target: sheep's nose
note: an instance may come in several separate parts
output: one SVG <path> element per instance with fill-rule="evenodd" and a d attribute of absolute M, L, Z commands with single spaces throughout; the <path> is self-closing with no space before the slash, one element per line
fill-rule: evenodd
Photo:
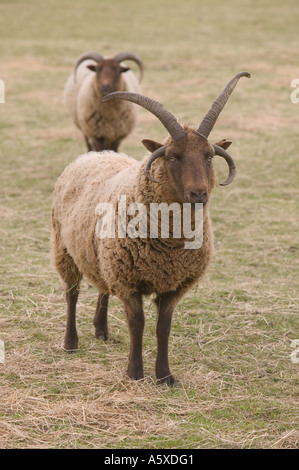
<path fill-rule="evenodd" d="M 191 190 L 190 195 L 190 202 L 193 203 L 199 203 L 206 204 L 208 197 L 208 195 L 207 190 L 199 191 L 201 190 Z"/>
<path fill-rule="evenodd" d="M 108 85 L 102 85 L 102 92 L 103 96 L 107 95 L 108 94 L 112 91 L 111 86 L 107 84 Z"/>

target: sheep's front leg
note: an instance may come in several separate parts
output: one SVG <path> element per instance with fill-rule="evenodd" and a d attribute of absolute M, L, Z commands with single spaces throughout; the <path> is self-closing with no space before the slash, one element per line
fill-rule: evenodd
<path fill-rule="evenodd" d="M 142 341 L 144 326 L 144 315 L 142 305 L 142 297 L 140 294 L 136 294 L 124 300 L 125 309 L 127 317 L 129 330 L 130 334 L 130 349 L 129 362 L 127 372 L 130 378 L 137 380 L 144 378 L 143 370 L 142 349 Z"/>
<path fill-rule="evenodd" d="M 110 149 L 110 146 L 106 143 L 104 138 L 100 138 L 94 137 L 89 139 L 89 144 L 91 148 L 90 150 L 96 151 L 97 152 L 101 152 L 101 151 Z"/>
<path fill-rule="evenodd" d="M 156 330 L 157 338 L 157 348 L 156 371 L 156 377 L 160 383 L 165 383 L 170 386 L 175 385 L 176 382 L 174 376 L 170 373 L 168 354 L 168 343 L 171 326 L 172 317 L 174 309 L 180 297 L 179 291 L 175 292 L 170 292 L 161 294 L 157 296 L 156 303 L 158 307 L 158 318 Z"/>
<path fill-rule="evenodd" d="M 108 323 L 107 318 L 109 298 L 109 294 L 99 294 L 96 310 L 96 311 L 93 323 L 95 328 L 95 335 L 96 337 L 101 339 L 108 340 L 109 339 L 108 330 Z"/>
<path fill-rule="evenodd" d="M 118 139 L 112 143 L 110 147 L 111 147 L 111 150 L 114 150 L 116 153 L 118 150 L 119 146 L 122 139 L 123 138 L 120 138 Z"/>

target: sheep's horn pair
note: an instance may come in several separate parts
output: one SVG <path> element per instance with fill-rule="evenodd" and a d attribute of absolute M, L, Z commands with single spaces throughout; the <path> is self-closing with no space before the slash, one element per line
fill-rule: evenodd
<path fill-rule="evenodd" d="M 101 101 L 107 101 L 111 99 L 124 99 L 135 103 L 145 108 L 157 117 L 167 130 L 174 141 L 178 141 L 186 135 L 185 131 L 174 116 L 162 106 L 162 104 L 152 99 L 139 94 L 124 92 L 115 92 L 105 96 Z M 245 76 L 250 77 L 249 72 L 240 72 L 232 79 L 217 98 L 197 129 L 196 133 L 207 139 L 219 115 L 236 85 L 240 77 Z M 236 172 L 236 168 L 232 157 L 222 148 L 216 145 L 213 145 L 216 154 L 224 158 L 228 164 L 229 168 L 229 174 L 226 181 L 220 185 L 230 184 L 234 179 Z M 152 162 L 164 154 L 167 146 L 164 146 L 157 149 L 151 156 L 146 167 L 146 173 L 150 180 L 155 181 L 150 175 L 150 169 Z"/>
<path fill-rule="evenodd" d="M 119 63 L 126 60 L 130 60 L 135 61 L 138 66 L 139 66 L 140 72 L 140 77 L 139 82 L 141 82 L 143 74 L 143 63 L 141 59 L 137 55 L 130 52 L 122 52 L 117 54 L 116 54 L 113 59 L 114 60 Z M 102 62 L 100 61 L 104 60 L 104 56 L 94 51 L 88 51 L 84 53 L 78 58 L 78 59 L 76 63 L 74 73 L 76 77 L 76 72 L 79 65 L 84 61 L 89 59 L 93 60 L 97 62 Z"/>

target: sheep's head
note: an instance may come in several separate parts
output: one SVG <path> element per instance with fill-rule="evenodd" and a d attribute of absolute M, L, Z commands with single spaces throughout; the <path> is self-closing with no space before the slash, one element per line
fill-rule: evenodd
<path fill-rule="evenodd" d="M 147 172 L 148 178 L 152 181 L 157 182 L 148 171 L 152 163 L 156 158 L 160 151 L 163 152 L 164 165 L 167 172 L 169 188 L 173 196 L 173 200 L 182 203 L 186 202 L 206 204 L 215 182 L 214 170 L 212 160 L 215 153 L 214 147 L 210 144 L 206 138 L 197 134 L 195 130 L 185 127 L 184 128 L 186 135 L 178 141 L 173 141 L 170 137 L 165 145 L 145 138 L 142 143 L 152 154 L 147 165 Z M 223 141 L 216 145 L 226 148 L 232 143 L 229 141 Z"/>
<path fill-rule="evenodd" d="M 146 173 L 150 181 L 159 182 L 150 175 L 150 169 L 153 162 L 160 157 L 164 157 L 169 177 L 169 183 L 175 193 L 177 202 L 189 202 L 193 203 L 200 202 L 206 204 L 213 185 L 213 173 L 212 160 L 215 154 L 222 157 L 227 161 L 229 169 L 228 177 L 221 185 L 229 185 L 233 180 L 236 173 L 236 168 L 233 160 L 226 150 L 232 141 L 224 140 L 212 145 L 208 140 L 209 135 L 213 128 L 219 115 L 241 76 L 251 77 L 248 72 L 240 72 L 233 77 L 215 101 L 196 130 L 181 126 L 173 115 L 163 107 L 161 103 L 139 94 L 123 92 L 115 92 L 104 97 L 103 101 L 120 98 L 131 101 L 140 105 L 154 114 L 161 122 L 171 135 L 165 145 L 148 139 L 142 141 L 146 148 L 152 153 L 146 165 Z"/>
<path fill-rule="evenodd" d="M 116 91 L 118 89 L 120 78 L 122 73 L 126 72 L 130 69 L 120 63 L 126 60 L 132 60 L 138 64 L 140 71 L 140 80 L 141 82 L 143 71 L 143 64 L 140 58 L 136 55 L 129 52 L 123 52 L 118 54 L 113 58 L 105 58 L 96 52 L 86 52 L 79 57 L 76 64 L 74 73 L 75 81 L 76 79 L 76 72 L 79 65 L 84 61 L 90 59 L 94 60 L 96 64 L 87 65 L 88 69 L 96 73 L 97 81 L 97 86 L 100 93 L 103 96 Z"/>

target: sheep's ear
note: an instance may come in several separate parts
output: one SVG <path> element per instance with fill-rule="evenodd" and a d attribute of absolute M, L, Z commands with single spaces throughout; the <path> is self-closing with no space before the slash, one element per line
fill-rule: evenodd
<path fill-rule="evenodd" d="M 164 145 L 160 143 L 153 140 L 148 139 L 144 139 L 143 138 L 142 143 L 146 148 L 148 150 L 152 153 L 159 148 L 163 146 Z"/>
<path fill-rule="evenodd" d="M 120 72 L 122 73 L 125 72 L 129 71 L 131 69 L 129 67 L 121 66 Z"/>
<path fill-rule="evenodd" d="M 92 71 L 95 72 L 96 70 L 96 66 L 94 65 L 88 65 L 87 68 Z"/>
<path fill-rule="evenodd" d="M 226 150 L 232 143 L 232 141 L 224 139 L 214 144 L 216 145 L 220 147 L 221 147 Z"/>

